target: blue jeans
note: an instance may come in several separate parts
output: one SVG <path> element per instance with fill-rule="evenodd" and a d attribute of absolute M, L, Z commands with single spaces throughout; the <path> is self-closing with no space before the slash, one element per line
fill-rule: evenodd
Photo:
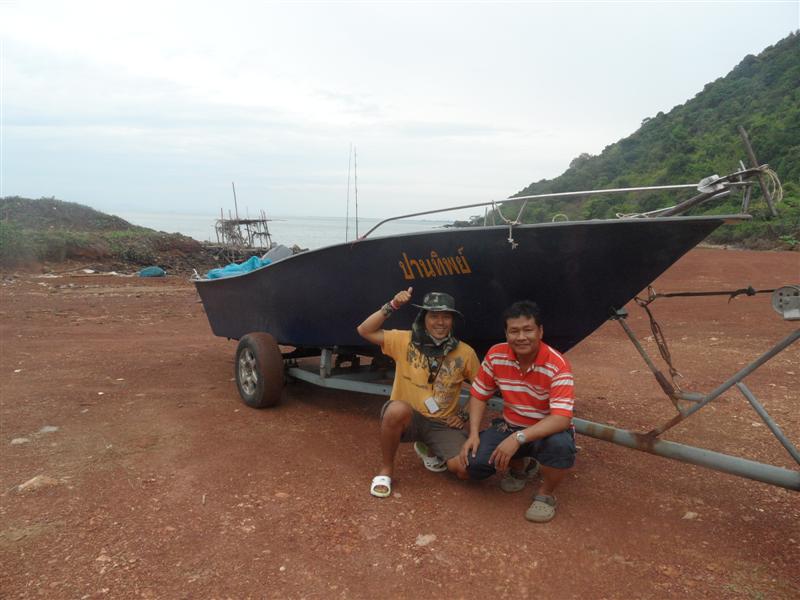
<path fill-rule="evenodd" d="M 574 466 L 576 450 L 573 428 L 570 428 L 544 438 L 523 444 L 513 458 L 532 457 L 544 466 L 561 469 L 566 469 Z M 489 463 L 489 458 L 500 443 L 515 432 L 525 428 L 508 425 L 503 418 L 493 420 L 489 428 L 480 433 L 480 444 L 478 448 L 476 457 L 469 456 L 468 472 L 471 479 L 478 480 L 486 479 L 496 472 L 494 465 Z"/>

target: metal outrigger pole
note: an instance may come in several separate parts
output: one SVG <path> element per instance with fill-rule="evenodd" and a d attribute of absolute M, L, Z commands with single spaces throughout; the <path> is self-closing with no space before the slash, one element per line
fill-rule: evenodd
<path fill-rule="evenodd" d="M 743 380 L 771 359 L 800 340 L 800 328 L 796 329 L 712 391 L 705 395 L 684 392 L 670 382 L 664 374 L 657 368 L 626 323 L 627 311 L 617 310 L 611 318 L 618 321 L 655 377 L 660 386 L 677 410 L 678 414 L 663 424 L 646 433 L 640 433 L 574 418 L 576 432 L 631 448 L 763 482 L 800 492 L 800 469 L 794 470 L 758 462 L 705 449 L 658 439 L 660 435 L 704 408 L 725 392 L 735 386 L 742 394 L 790 456 L 800 468 L 800 453 L 745 384 Z M 788 321 L 800 321 L 800 286 L 786 286 L 773 291 L 772 307 Z M 674 295 L 700 295 L 691 293 Z M 706 295 L 718 295 L 713 291 Z M 685 407 L 681 402 L 691 403 Z M 670 372 L 674 371 L 670 363 Z"/>

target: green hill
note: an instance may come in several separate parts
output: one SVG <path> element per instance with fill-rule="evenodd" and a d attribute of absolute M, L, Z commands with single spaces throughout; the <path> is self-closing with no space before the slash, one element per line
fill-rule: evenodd
<path fill-rule="evenodd" d="M 737 127 L 741 125 L 747 130 L 758 160 L 776 171 L 783 184 L 784 200 L 778 207 L 779 218 L 771 218 L 759 191 L 754 193 L 750 211 L 754 218 L 752 222 L 720 228 L 708 241 L 720 243 L 737 243 L 753 247 L 796 246 L 800 240 L 800 35 L 796 32 L 755 56 L 749 55 L 726 76 L 706 85 L 702 91 L 684 104 L 646 119 L 635 133 L 607 147 L 597 156 L 583 154 L 573 160 L 566 171 L 558 177 L 533 183 L 516 194 L 520 196 L 569 191 L 698 182 L 711 174 L 723 175 L 739 170 L 738 160 L 748 161 Z M 524 222 L 545 222 L 560 212 L 574 219 L 614 218 L 615 214 L 650 210 L 670 205 L 688 197 L 662 192 L 637 197 L 599 196 L 565 200 L 531 201 L 524 210 Z M 741 197 L 733 193 L 727 200 L 697 210 L 696 212 L 735 213 L 740 211 Z M 517 215 L 520 206 L 505 206 L 505 216 Z M 483 217 L 473 217 L 472 224 L 483 223 Z"/>
<path fill-rule="evenodd" d="M 86 206 L 77 203 L 61 201 L 54 198 L 45 198 L 34 200 L 18 197 L 0 198 L 0 222 L 12 222 L 24 229 L 42 230 L 55 229 L 69 231 L 129 231 L 138 229 L 143 230 L 116 216 L 106 214 Z"/>
<path fill-rule="evenodd" d="M 161 232 L 134 225 L 116 216 L 109 215 L 80 204 L 47 198 L 37 200 L 18 197 L 0 198 L 0 267 L 16 267 L 48 262 L 76 261 L 104 267 L 124 269 L 155 264 L 173 270 L 183 270 L 215 263 L 200 243 L 186 236 Z"/>

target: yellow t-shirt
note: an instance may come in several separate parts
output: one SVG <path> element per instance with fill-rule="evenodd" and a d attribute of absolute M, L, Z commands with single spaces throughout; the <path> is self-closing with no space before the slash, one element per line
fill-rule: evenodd
<path fill-rule="evenodd" d="M 462 341 L 445 357 L 434 383 L 428 383 L 429 371 L 427 358 L 411 342 L 411 330 L 388 330 L 384 332 L 383 353 L 394 359 L 396 364 L 396 370 L 390 399 L 406 402 L 427 418 L 444 419 L 456 413 L 462 383 L 466 380 L 472 381 L 481 366 L 474 350 Z M 440 409 L 433 414 L 426 405 L 425 400 L 432 397 Z"/>

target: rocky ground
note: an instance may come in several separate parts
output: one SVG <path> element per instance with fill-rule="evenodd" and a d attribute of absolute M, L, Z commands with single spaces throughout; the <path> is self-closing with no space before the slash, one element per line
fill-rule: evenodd
<path fill-rule="evenodd" d="M 151 280 L 75 272 L 52 275 L 5 273 L 0 290 L 0 450 L 0 588 L 4 598 L 477 598 L 798 598 L 800 591 L 800 493 L 664 459 L 580 435 L 578 464 L 560 490 L 557 519 L 546 525 L 533 525 L 522 518 L 535 488 L 511 496 L 499 490 L 496 480 L 473 484 L 426 471 L 409 447 L 401 448 L 393 497 L 382 501 L 368 495 L 368 484 L 377 467 L 378 397 L 324 390 L 302 383 L 288 384 L 282 405 L 257 412 L 240 403 L 232 380 L 235 343 L 212 336 L 193 286 L 182 276 Z M 754 297 L 659 300 L 654 306 L 687 389 L 708 391 L 798 327 L 772 312 L 768 295 Z M 568 354 L 576 373 L 579 417 L 643 432 L 674 414 L 618 325 L 610 322 Z M 796 253 L 695 249 L 655 283 L 659 291 L 767 288 L 799 282 L 800 256 Z M 798 470 L 795 464 L 738 392 L 729 392 L 664 437 Z M 800 349 L 795 345 L 746 379 L 749 386 L 796 445 L 800 443 Z M 650 330 L 640 308 L 631 305 L 629 324 L 655 356 Z"/>

